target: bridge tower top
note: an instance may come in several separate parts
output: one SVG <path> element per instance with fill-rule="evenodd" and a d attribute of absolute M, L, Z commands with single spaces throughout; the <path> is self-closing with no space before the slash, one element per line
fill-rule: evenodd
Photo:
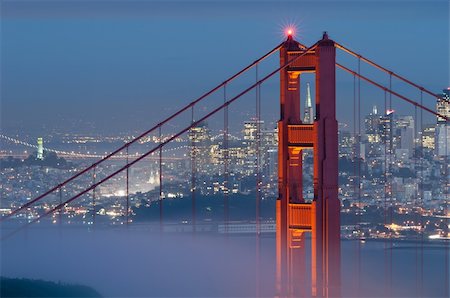
<path fill-rule="evenodd" d="M 312 279 L 311 292 L 313 296 L 335 297 L 340 295 L 340 226 L 339 217 L 340 207 L 337 189 L 338 167 L 338 155 L 335 86 L 335 62 L 336 53 L 335 42 L 324 32 L 322 38 L 311 48 L 306 48 L 289 35 L 280 49 L 280 66 L 287 65 L 280 72 L 280 120 L 278 124 L 278 168 L 279 196 L 277 202 L 277 285 L 280 296 L 300 296 L 303 290 L 300 285 L 304 285 L 306 272 L 301 272 L 305 269 L 303 232 L 312 232 L 312 264 L 311 271 Z M 300 98 L 301 76 L 305 73 L 315 73 L 315 117 L 311 114 L 312 121 L 304 124 L 300 116 Z M 303 197 L 303 153 L 304 149 L 313 149 L 314 163 L 314 200 L 308 204 Z"/>

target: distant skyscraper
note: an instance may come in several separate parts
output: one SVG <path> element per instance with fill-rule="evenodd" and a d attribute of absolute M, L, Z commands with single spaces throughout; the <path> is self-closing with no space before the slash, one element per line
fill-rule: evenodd
<path fill-rule="evenodd" d="M 413 116 L 397 116 L 395 122 L 395 135 L 397 142 L 396 148 L 401 149 L 407 149 L 409 156 L 412 156 L 414 148 L 414 138 L 415 124 Z"/>
<path fill-rule="evenodd" d="M 448 156 L 450 151 L 450 126 L 446 122 L 444 118 L 437 116 L 437 123 L 435 131 L 436 135 L 435 145 L 436 155 L 441 156 Z M 449 118 L 450 118 L 450 88 L 448 88 L 443 90 L 443 94 L 440 95 L 443 99 L 438 99 L 437 102 L 436 109 L 438 113 Z"/>
<path fill-rule="evenodd" d="M 450 87 L 442 91 L 444 92 L 440 95 L 443 99 L 444 100 L 440 99 L 437 100 L 436 111 L 440 114 L 447 117 L 450 117 L 450 103 L 449 105 L 450 97 Z M 440 123 L 445 123 L 446 122 L 444 118 L 437 116 L 437 122 Z"/>
<path fill-rule="evenodd" d="M 307 92 L 305 108 L 304 113 L 304 117 L 303 122 L 306 124 L 312 124 L 314 120 L 313 117 L 313 111 L 311 98 L 310 87 L 309 83 L 307 83 Z"/>
<path fill-rule="evenodd" d="M 428 125 L 423 129 L 422 136 L 422 145 L 425 149 L 426 148 L 433 150 L 435 149 L 435 132 L 436 128 L 435 125 Z"/>
<path fill-rule="evenodd" d="M 258 121 L 252 118 L 252 120 L 244 122 L 243 137 L 244 140 L 242 145 L 246 146 L 245 170 L 248 174 L 254 171 L 256 165 L 257 149 L 259 144 L 259 149 L 260 157 L 262 157 L 261 153 L 263 152 L 263 144 L 258 142 L 258 137 L 262 136 L 262 132 L 264 128 L 264 121 L 260 120 Z M 258 134 L 258 126 L 259 128 L 259 136 Z"/>
<path fill-rule="evenodd" d="M 189 139 L 191 142 L 191 149 L 190 154 L 191 158 L 195 158 L 195 169 L 198 173 L 203 174 L 207 174 L 211 167 L 210 158 L 210 154 L 211 138 L 210 131 L 206 122 L 202 122 L 196 126 L 191 128 L 189 132 Z"/>
<path fill-rule="evenodd" d="M 252 120 L 244 122 L 243 136 L 245 141 L 253 141 L 257 140 L 258 134 L 258 123 L 259 125 L 260 133 L 261 133 L 264 127 L 264 121 L 262 120 L 257 121 L 257 120 L 252 119 Z"/>
<path fill-rule="evenodd" d="M 38 145 L 37 152 L 37 159 L 39 160 L 43 160 L 44 156 L 43 158 L 43 138 L 39 137 L 37 140 L 37 147 Z"/>
<path fill-rule="evenodd" d="M 394 121 L 394 110 L 387 110 L 385 115 L 383 115 L 380 119 L 380 135 L 383 142 L 386 146 L 386 150 L 388 154 L 389 155 L 394 153 L 394 145 L 395 143 L 393 131 L 394 129 L 393 125 Z"/>
<path fill-rule="evenodd" d="M 366 131 L 365 132 L 369 143 L 376 143 L 380 142 L 381 137 L 380 133 L 380 129 L 379 129 L 381 121 L 381 117 L 378 113 L 377 107 L 373 105 L 373 109 L 371 113 L 365 117 L 365 127 Z"/>

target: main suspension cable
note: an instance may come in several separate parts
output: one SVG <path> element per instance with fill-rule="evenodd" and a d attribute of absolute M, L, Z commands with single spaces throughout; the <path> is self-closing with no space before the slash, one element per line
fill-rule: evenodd
<path fill-rule="evenodd" d="M 419 89 L 428 94 L 438 99 L 446 101 L 448 103 L 450 103 L 450 101 L 428 90 L 423 87 L 418 85 L 407 79 L 382 66 L 367 58 L 347 48 L 340 44 L 335 42 L 336 48 L 340 49 L 349 54 L 355 57 L 357 57 L 363 61 L 376 68 L 390 75 L 395 77 L 412 86 Z"/>
<path fill-rule="evenodd" d="M 117 154 L 127 147 L 131 145 L 171 120 L 195 105 L 224 86 L 225 84 L 229 83 L 237 78 L 260 62 L 264 60 L 278 50 L 282 46 L 284 42 L 282 42 L 271 50 L 259 58 L 224 81 L 218 85 L 191 102 L 151 128 L 133 139 L 94 163 L 74 175 L 63 182 L 50 189 L 44 193 L 26 203 L 17 209 L 14 210 L 10 213 L 0 218 L 0 222 L 9 218 L 24 209 L 32 205 L 36 202 L 39 201 L 59 188 L 67 184 L 83 174 Z"/>

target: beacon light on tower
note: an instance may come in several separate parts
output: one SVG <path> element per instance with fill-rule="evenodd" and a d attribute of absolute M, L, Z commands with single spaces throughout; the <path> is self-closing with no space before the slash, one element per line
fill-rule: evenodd
<path fill-rule="evenodd" d="M 285 29 L 285 33 L 288 37 L 292 37 L 293 36 L 295 31 L 293 27 L 289 27 Z"/>

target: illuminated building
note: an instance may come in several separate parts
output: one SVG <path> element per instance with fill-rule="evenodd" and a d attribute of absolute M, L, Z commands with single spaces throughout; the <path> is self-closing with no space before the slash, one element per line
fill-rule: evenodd
<path fill-rule="evenodd" d="M 435 134 L 436 132 L 435 148 L 437 157 L 438 156 L 448 156 L 450 151 L 450 126 L 443 124 L 437 124 Z"/>
<path fill-rule="evenodd" d="M 208 174 L 211 167 L 210 153 L 211 139 L 210 131 L 208 127 L 206 122 L 202 122 L 197 125 L 189 130 L 189 139 L 191 142 L 190 158 L 195 159 L 195 169 L 197 173 L 202 174 Z"/>
<path fill-rule="evenodd" d="M 403 149 L 408 150 L 409 156 L 412 156 L 414 147 L 414 118 L 411 116 L 399 116 L 395 118 L 395 133 L 396 139 L 398 143 L 396 147 L 399 149 Z"/>
<path fill-rule="evenodd" d="M 306 124 L 312 124 L 314 120 L 313 110 L 312 105 L 310 89 L 310 85 L 311 84 L 307 83 L 307 94 L 305 104 L 304 116 L 303 123 Z"/>
<path fill-rule="evenodd" d="M 386 152 L 389 154 L 393 154 L 394 150 L 394 144 L 395 144 L 393 132 L 394 111 L 392 110 L 388 110 L 385 115 L 380 118 L 380 127 L 379 125 L 380 134 L 382 142 L 386 145 Z"/>
<path fill-rule="evenodd" d="M 364 118 L 365 128 L 365 138 L 367 142 L 365 149 L 364 147 L 365 152 L 361 147 L 361 154 L 366 153 L 368 157 L 374 157 L 381 156 L 383 151 L 380 145 L 382 132 L 380 131 L 381 117 L 378 113 L 378 110 L 376 106 L 373 106 L 372 112 Z"/>
<path fill-rule="evenodd" d="M 37 147 L 38 145 L 37 152 L 37 158 L 38 160 L 42 160 L 44 159 L 43 152 L 43 138 L 39 137 L 38 139 L 37 137 Z"/>
<path fill-rule="evenodd" d="M 380 116 L 378 113 L 377 107 L 373 105 L 372 113 L 365 117 L 365 132 L 369 143 L 379 143 L 381 138 L 379 129 L 380 121 Z"/>
<path fill-rule="evenodd" d="M 449 104 L 450 98 L 450 87 L 448 88 L 443 90 L 443 92 L 440 96 L 444 99 L 439 99 L 437 100 L 436 109 L 437 113 L 447 117 L 450 117 L 450 102 Z M 446 122 L 444 118 L 437 116 L 437 122 L 440 123 L 444 123 Z"/>
<path fill-rule="evenodd" d="M 422 147 L 427 148 L 433 150 L 435 149 L 435 132 L 436 128 L 434 125 L 430 125 L 426 127 L 425 127 L 422 133 Z"/>
<path fill-rule="evenodd" d="M 446 122 L 444 118 L 437 116 L 437 123 L 435 133 L 435 152 L 437 156 L 448 156 L 450 151 L 450 126 Z M 450 89 L 445 89 L 447 90 L 443 90 L 443 94 L 441 94 L 442 99 L 438 99 L 436 107 L 437 113 L 450 118 Z"/>
<path fill-rule="evenodd" d="M 244 170 L 247 175 L 251 175 L 254 171 L 256 167 L 257 151 L 259 145 L 259 151 L 260 155 L 258 156 L 262 157 L 263 149 L 263 145 L 262 141 L 258 142 L 258 137 L 262 135 L 262 131 L 264 126 L 264 121 L 260 120 L 256 120 L 244 121 L 243 137 L 243 144 L 246 148 L 246 156 Z M 259 136 L 258 135 L 258 129 L 259 131 Z"/>

